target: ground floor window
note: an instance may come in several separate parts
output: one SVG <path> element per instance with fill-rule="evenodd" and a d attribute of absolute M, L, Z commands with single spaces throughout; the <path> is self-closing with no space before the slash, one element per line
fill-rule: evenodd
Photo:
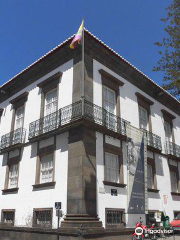
<path fill-rule="evenodd" d="M 34 209 L 33 220 L 34 225 L 33 223 L 33 225 L 36 227 L 52 227 L 52 209 Z"/>
<path fill-rule="evenodd" d="M 174 211 L 174 219 L 180 220 L 180 211 Z"/>
<path fill-rule="evenodd" d="M 120 227 L 125 226 L 124 214 L 124 210 L 118 209 L 106 209 L 106 227 L 109 228 L 116 228 Z"/>
<path fill-rule="evenodd" d="M 2 215 L 1 220 L 2 224 L 6 224 L 9 225 L 14 226 L 15 214 L 15 210 L 2 210 Z"/>

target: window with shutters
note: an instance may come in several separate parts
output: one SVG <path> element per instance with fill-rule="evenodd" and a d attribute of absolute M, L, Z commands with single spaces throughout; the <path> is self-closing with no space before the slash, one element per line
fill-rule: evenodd
<path fill-rule="evenodd" d="M 139 114 L 140 128 L 142 129 L 149 130 L 148 117 L 148 113 L 146 109 L 140 106 L 139 107 Z"/>
<path fill-rule="evenodd" d="M 33 222 L 35 224 L 32 224 L 36 227 L 47 227 L 51 228 L 52 226 L 52 209 L 34 209 Z"/>
<path fill-rule="evenodd" d="M 17 164 L 12 164 L 14 165 L 10 165 L 9 168 L 9 177 L 8 184 L 8 188 L 17 188 L 18 186 L 18 181 L 19 165 Z"/>
<path fill-rule="evenodd" d="M 45 155 L 41 157 L 40 162 L 40 183 L 45 183 L 54 181 L 53 180 L 53 153 L 50 154 L 46 155 Z"/>
<path fill-rule="evenodd" d="M 153 189 L 154 187 L 154 177 L 153 170 L 152 166 L 148 164 L 147 167 L 147 185 L 149 189 Z"/>
<path fill-rule="evenodd" d="M 14 224 L 15 214 L 15 210 L 2 210 L 2 217 L 1 218 L 2 224 L 9 225 L 13 226 Z"/>
<path fill-rule="evenodd" d="M 164 122 L 165 136 L 167 141 L 171 141 L 172 137 L 172 131 L 171 124 L 169 122 L 165 121 Z"/>
<path fill-rule="evenodd" d="M 118 155 L 116 155 L 109 153 L 106 152 L 105 155 L 105 180 L 110 182 L 119 183 L 120 176 L 120 172 L 119 159 Z"/>
<path fill-rule="evenodd" d="M 173 171 L 170 171 L 171 186 L 171 191 L 174 192 L 178 192 L 178 186 L 177 173 Z"/>

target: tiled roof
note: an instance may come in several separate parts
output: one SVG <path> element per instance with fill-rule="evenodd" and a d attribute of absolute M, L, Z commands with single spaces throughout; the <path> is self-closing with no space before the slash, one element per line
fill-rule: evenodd
<path fill-rule="evenodd" d="M 94 35 L 89 31 L 86 28 L 85 31 L 88 34 L 102 45 L 107 49 L 113 54 L 115 55 L 137 71 L 147 79 L 154 85 L 170 97 L 174 99 L 174 100 L 180 104 L 180 102 L 173 96 L 168 92 L 165 90 L 155 82 L 146 75 L 132 64 L 115 51 L 102 41 Z M 12 81 L 13 81 L 19 76 L 23 73 L 31 68 L 39 62 L 46 58 L 47 57 L 52 54 L 57 50 L 60 48 L 61 48 L 67 43 L 75 36 L 73 35 L 67 39 L 60 44 L 44 55 L 36 61 L 31 64 L 16 75 L 1 86 L 0 89 L 7 85 Z"/>

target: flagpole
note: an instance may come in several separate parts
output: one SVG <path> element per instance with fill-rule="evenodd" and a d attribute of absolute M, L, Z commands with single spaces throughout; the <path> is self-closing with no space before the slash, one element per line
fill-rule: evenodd
<path fill-rule="evenodd" d="M 81 91 L 82 103 L 82 115 L 84 115 L 84 106 L 85 92 L 85 88 L 84 90 L 85 86 L 85 68 L 84 53 L 84 44 L 85 46 L 84 39 L 84 24 L 83 25 L 82 40 L 82 87 Z M 82 21 L 84 22 L 84 20 Z"/>
<path fill-rule="evenodd" d="M 84 97 L 84 82 L 85 78 L 84 65 L 84 23 L 83 26 L 83 34 L 82 49 L 82 97 Z"/>

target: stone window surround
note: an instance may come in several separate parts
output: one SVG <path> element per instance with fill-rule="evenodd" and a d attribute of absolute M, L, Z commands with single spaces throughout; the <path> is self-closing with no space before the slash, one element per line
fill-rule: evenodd
<path fill-rule="evenodd" d="M 113 145 L 109 144 L 104 142 L 104 182 L 103 180 L 104 185 L 114 186 L 117 187 L 121 187 L 123 188 L 127 185 L 125 184 L 124 183 L 123 163 L 123 160 L 122 149 Z M 118 156 L 119 162 L 119 174 L 120 176 L 119 183 L 110 182 L 106 180 L 106 176 L 105 159 L 105 153 L 110 153 Z"/>
<path fill-rule="evenodd" d="M 15 188 L 8 188 L 9 182 L 9 174 L 10 166 L 16 164 L 18 164 L 18 180 L 19 182 L 19 175 L 20 161 L 20 157 L 21 153 L 18 154 L 20 155 L 10 158 L 9 159 L 9 154 L 8 152 L 8 157 L 6 169 L 5 180 L 4 189 L 2 191 L 3 194 L 14 192 L 18 192 L 19 188 L 18 187 L 18 182 L 17 183 L 17 187 Z"/>
<path fill-rule="evenodd" d="M 29 94 L 28 92 L 24 92 L 24 93 L 20 95 L 9 102 L 12 104 L 13 111 L 12 115 L 11 128 L 11 132 L 14 131 L 15 123 L 16 110 L 21 107 L 24 106 L 24 110 L 25 108 L 25 103 L 27 102 L 28 98 L 28 94 Z M 25 109 L 24 111 L 24 116 L 25 114 Z"/>
<path fill-rule="evenodd" d="M 124 85 L 124 83 L 107 72 L 102 69 L 100 69 L 99 72 L 101 74 L 102 86 L 104 86 L 108 87 L 109 88 L 114 91 L 115 91 L 116 97 L 116 114 L 119 118 L 120 116 L 120 98 L 119 87 L 120 87 Z M 102 106 L 104 105 L 103 102 L 103 87 L 102 88 Z"/>
<path fill-rule="evenodd" d="M 157 184 L 156 169 L 155 162 L 155 158 L 152 158 L 148 157 L 147 160 L 147 164 L 150 165 L 151 165 L 152 169 L 153 178 L 154 188 L 152 189 L 148 188 L 148 192 L 159 192 L 159 190 L 157 188 Z"/>
<path fill-rule="evenodd" d="M 38 144 L 38 148 L 36 164 L 36 170 L 35 183 L 36 184 L 32 185 L 34 190 L 35 189 L 46 187 L 55 186 L 56 182 L 54 181 L 55 173 L 55 149 L 56 143 L 54 140 L 54 144 L 41 148 L 39 148 L 39 141 Z M 40 173 L 41 161 L 41 157 L 49 154 L 53 154 L 53 178 L 52 182 L 42 183 L 40 183 Z"/>
<path fill-rule="evenodd" d="M 150 109 L 152 104 L 153 106 L 154 102 L 150 100 L 138 92 L 135 93 L 135 94 L 137 97 L 138 106 L 140 106 L 145 109 L 147 110 L 148 119 L 149 131 L 152 132 L 152 128 L 151 115 L 151 111 Z M 138 110 L 139 112 L 139 109 Z"/>
<path fill-rule="evenodd" d="M 52 76 L 48 78 L 42 82 L 36 85 L 41 89 L 41 101 L 40 114 L 40 118 L 43 118 L 44 116 L 45 101 L 45 97 L 46 93 L 47 93 L 53 90 L 57 89 L 57 103 L 56 110 L 58 110 L 58 101 L 59 89 L 58 85 L 59 87 L 60 77 L 62 76 L 62 72 L 59 72 L 57 73 Z"/>
<path fill-rule="evenodd" d="M 121 208 L 105 208 L 105 228 L 108 229 L 112 229 L 112 228 L 114 229 L 125 228 L 126 225 L 125 220 L 125 209 Z M 123 212 L 122 213 L 122 223 L 118 225 L 112 225 L 108 226 L 107 221 L 107 211 L 110 210 L 114 211 L 112 210 L 117 211 Z"/>
<path fill-rule="evenodd" d="M 42 211 L 51 211 L 51 227 L 52 227 L 53 213 L 53 208 L 51 207 L 49 208 L 33 208 L 33 227 L 37 227 L 37 222 L 36 224 L 37 220 L 36 213 Z M 38 227 L 42 227 L 44 226 L 38 225 Z"/>
<path fill-rule="evenodd" d="M 13 224 L 10 224 L 12 226 L 14 226 L 15 218 L 15 209 L 2 209 L 1 212 L 1 223 L 6 225 L 10 225 L 7 223 L 4 223 L 4 213 L 7 212 L 12 212 L 14 215 Z"/>
<path fill-rule="evenodd" d="M 175 143 L 174 130 L 173 125 L 173 121 L 176 117 L 164 109 L 161 110 L 163 117 L 164 121 L 168 122 L 170 124 L 171 128 L 172 138 L 172 142 Z"/>
<path fill-rule="evenodd" d="M 170 174 L 170 171 L 175 172 L 177 177 L 177 188 L 178 192 L 171 192 L 171 195 L 180 195 L 180 178 L 178 166 L 177 167 L 170 164 L 168 159 L 169 171 Z M 170 182 L 171 184 L 171 179 Z"/>

